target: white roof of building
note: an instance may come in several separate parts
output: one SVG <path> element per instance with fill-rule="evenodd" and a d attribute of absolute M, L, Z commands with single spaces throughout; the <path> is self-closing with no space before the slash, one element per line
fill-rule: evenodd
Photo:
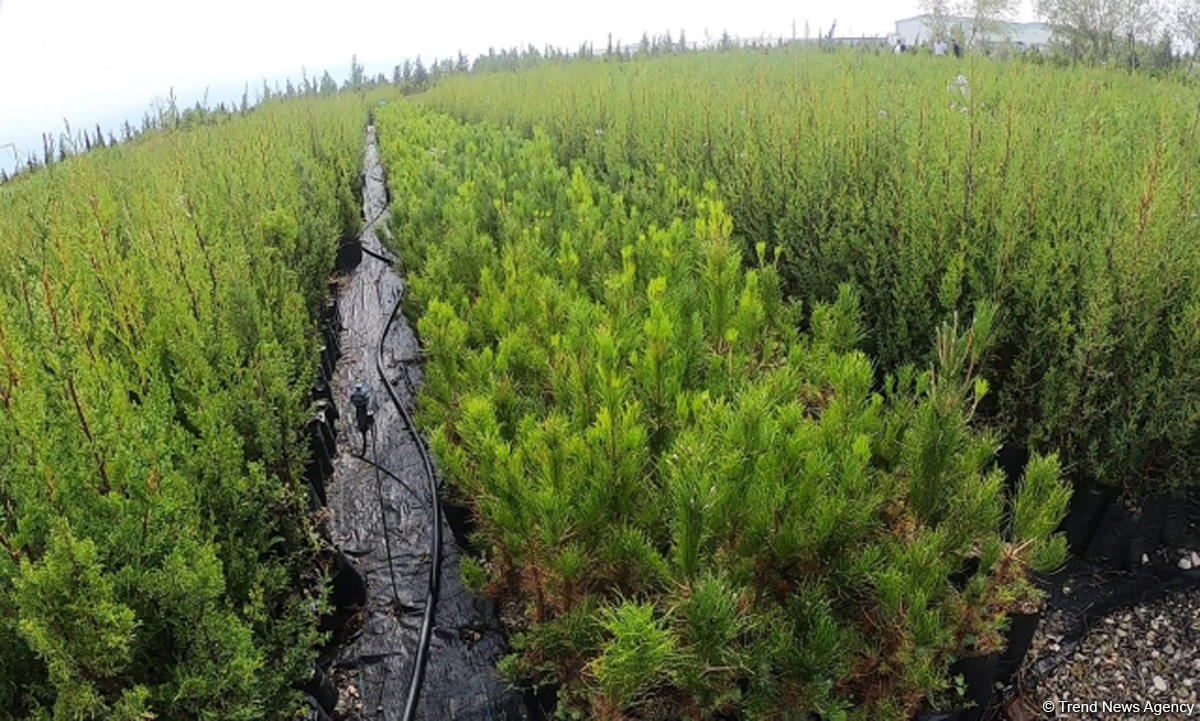
<path fill-rule="evenodd" d="M 990 42 L 1000 42 L 1009 41 L 1022 43 L 1028 45 L 1045 45 L 1050 41 L 1051 29 L 1046 23 L 1035 22 L 994 21 L 988 24 L 980 39 Z M 916 23 L 921 26 L 918 31 L 928 32 L 927 24 L 934 18 L 929 13 L 896 20 L 896 35 L 902 34 L 902 24 L 910 27 Z M 974 18 L 963 16 L 945 16 L 944 21 L 946 26 L 966 29 L 974 22 Z"/>

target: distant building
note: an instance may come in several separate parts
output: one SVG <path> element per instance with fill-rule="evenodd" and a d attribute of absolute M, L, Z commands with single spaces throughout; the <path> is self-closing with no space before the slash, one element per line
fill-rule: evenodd
<path fill-rule="evenodd" d="M 973 18 L 960 16 L 947 16 L 941 20 L 947 38 L 957 36 L 969 43 L 992 45 L 1010 44 L 1020 48 L 1047 48 L 1051 39 L 1050 26 L 1040 22 L 1017 22 L 999 21 L 989 22 L 979 29 L 972 39 Z M 902 39 L 909 46 L 930 44 L 939 39 L 934 16 L 926 14 L 899 20 L 895 22 L 895 33 L 890 40 Z"/>

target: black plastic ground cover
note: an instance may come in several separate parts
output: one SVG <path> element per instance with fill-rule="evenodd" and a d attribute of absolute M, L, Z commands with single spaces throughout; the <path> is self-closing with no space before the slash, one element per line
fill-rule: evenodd
<path fill-rule="evenodd" d="M 339 414 L 339 439 L 332 478 L 326 482 L 330 536 L 363 576 L 366 586 L 366 605 L 342 630 L 326 660 L 341 689 L 340 718 L 400 721 L 413 674 L 429 583 L 432 523 L 445 524 L 444 518 L 434 516 L 430 489 L 418 448 L 376 374 L 375 357 L 380 337 L 404 288 L 404 280 L 379 257 L 388 257 L 375 234 L 386 229 L 386 192 L 373 128 L 367 128 L 363 217 L 370 219 L 361 239 L 366 252 L 357 267 L 344 273 L 337 298 L 344 331 L 339 340 L 341 357 L 330 379 L 329 392 Z M 438 599 L 415 718 L 429 721 L 527 719 L 521 695 L 507 687 L 496 675 L 495 666 L 507 649 L 494 604 L 463 589 L 459 572 L 461 552 L 444 524 Z M 392 325 L 383 345 L 383 368 L 400 399 L 410 411 L 422 380 L 418 342 L 402 314 Z M 375 420 L 374 443 L 368 437 L 366 459 L 360 457 L 364 443 L 356 428 L 349 395 L 360 382 L 371 396 Z M 378 463 L 382 471 L 378 477 L 370 461 Z"/>
<path fill-rule="evenodd" d="M 1028 665 L 1015 680 L 1023 687 L 1034 687 L 1061 664 L 1072 659 L 1089 631 L 1105 618 L 1135 606 L 1153 603 L 1168 596 L 1200 589 L 1200 570 L 1179 566 L 1180 553 L 1200 549 L 1200 492 L 1194 490 L 1182 497 L 1148 496 L 1135 503 L 1118 497 L 1114 490 L 1083 484 L 1076 487 L 1068 514 L 1059 529 L 1066 534 L 1073 553 L 1068 563 L 1058 572 L 1038 579 L 1038 585 L 1048 594 L 1042 619 L 1053 615 L 1058 651 Z M 1015 696 L 1016 685 L 1009 683 L 1004 691 L 993 695 L 993 705 Z M 1011 640 L 1029 645 L 1025 635 L 1033 629 L 1022 628 Z M 986 719 L 1002 718 L 998 706 L 993 706 Z"/>
<path fill-rule="evenodd" d="M 1136 605 L 1151 603 L 1170 595 L 1200 588 L 1200 569 L 1180 568 L 1178 550 L 1200 550 L 1200 490 L 1194 490 L 1185 497 L 1149 496 L 1134 504 L 1118 498 L 1113 490 L 1081 483 L 1075 489 L 1069 510 L 1059 529 L 1066 536 L 1072 553 L 1069 562 L 1056 573 L 1036 579 L 1047 595 L 1044 611 L 1035 615 L 1012 615 L 1006 637 L 1008 647 L 989 671 L 985 664 L 965 676 L 968 698 L 976 703 L 973 708 L 925 711 L 916 716 L 917 721 L 961 721 L 1003 718 L 1001 705 L 1015 695 L 1016 685 L 1034 686 L 1062 663 L 1071 659 L 1089 631 L 1104 618 Z M 1058 652 L 1022 669 L 1023 662 L 1040 620 L 1052 614 L 1056 617 L 1056 629 L 1061 635 Z M 996 462 L 1005 473 L 1011 487 L 1019 480 L 1030 454 L 1023 449 L 1001 449 Z M 969 563 L 950 579 L 960 589 L 978 565 Z M 950 676 L 967 670 L 956 666 Z M 1003 687 L 992 691 L 993 681 Z"/>
<path fill-rule="evenodd" d="M 1096 623 L 1109 615 L 1136 605 L 1152 603 L 1169 595 L 1200 588 L 1200 570 L 1184 570 L 1164 558 L 1140 567 L 1136 572 L 1103 570 L 1085 560 L 1077 558 L 1044 582 L 1050 593 L 1047 603 L 1048 610 L 1061 616 L 1060 652 L 1042 659 L 1029 670 L 1029 679 L 1035 680 L 1045 677 L 1062 663 L 1072 658 L 1082 640 Z"/>

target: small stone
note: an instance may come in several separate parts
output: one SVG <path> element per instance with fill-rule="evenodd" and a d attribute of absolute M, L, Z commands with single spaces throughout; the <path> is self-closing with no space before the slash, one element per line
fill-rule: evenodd
<path fill-rule="evenodd" d="M 1160 692 L 1165 692 L 1167 689 L 1167 684 L 1165 680 L 1159 675 L 1155 675 L 1153 678 L 1153 684 L 1156 690 Z"/>
<path fill-rule="evenodd" d="M 1190 570 L 1192 567 L 1192 563 L 1188 556 L 1180 559 L 1178 563 L 1178 567 L 1183 570 Z"/>
<path fill-rule="evenodd" d="M 1193 568 L 1200 568 L 1200 552 L 1192 551 L 1190 555 L 1191 564 Z"/>
<path fill-rule="evenodd" d="M 1146 554 L 1142 554 L 1141 559 L 1142 566 L 1148 564 L 1150 560 L 1148 555 Z"/>

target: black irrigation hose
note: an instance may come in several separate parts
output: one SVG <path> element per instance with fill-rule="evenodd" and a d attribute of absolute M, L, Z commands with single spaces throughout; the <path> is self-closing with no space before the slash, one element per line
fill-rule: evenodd
<path fill-rule="evenodd" d="M 432 531 L 430 547 L 430 575 L 419 640 L 402 719 L 413 721 L 422 683 L 432 631 L 434 613 L 440 591 L 440 576 L 442 545 L 441 532 L 441 510 L 436 478 L 431 458 L 411 416 L 399 399 L 384 370 L 383 362 L 384 344 L 399 313 L 403 296 L 400 292 L 378 341 L 376 359 L 376 371 L 391 401 L 406 425 L 407 430 L 421 457 L 424 472 L 428 481 L 432 511 Z M 362 459 L 374 468 L 377 482 L 377 494 L 383 519 L 384 538 L 394 602 L 400 604 L 395 578 L 392 553 L 383 501 L 381 474 L 385 474 L 419 500 L 419 495 L 394 473 L 377 463 L 376 434 L 372 426 L 372 460 L 365 459 L 365 444 Z M 395 260 L 362 246 L 360 237 L 359 243 L 363 253 L 379 260 L 390 266 L 394 266 Z M 384 207 L 363 226 L 364 232 L 372 227 L 388 210 L 386 202 Z M 409 392 L 414 393 L 406 374 L 405 379 Z"/>
<path fill-rule="evenodd" d="M 379 260 L 390 266 L 394 266 L 396 260 L 370 250 L 365 247 L 361 247 L 364 254 Z"/>
<path fill-rule="evenodd" d="M 377 348 L 376 367 L 377 373 L 390 399 L 404 421 L 410 437 L 418 449 L 429 485 L 432 510 L 432 534 L 430 548 L 430 572 L 427 596 L 417 652 L 402 721 L 411 721 L 414 715 L 422 681 L 432 629 L 434 613 L 440 589 L 440 572 L 442 545 L 440 520 L 441 516 L 440 502 L 432 460 L 411 416 L 399 399 L 385 373 L 383 363 L 384 342 L 400 311 L 402 298 L 401 294 L 397 299 L 382 333 Z"/>
<path fill-rule="evenodd" d="M 365 456 L 354 455 L 354 457 L 372 467 L 394 481 L 418 502 L 424 502 L 424 499 L 410 486 L 401 478 L 391 471 L 386 467 L 379 464 L 375 461 Z"/>
<path fill-rule="evenodd" d="M 359 249 L 363 254 L 379 260 L 389 266 L 395 266 L 396 260 L 375 251 L 369 249 L 364 246 L 361 241 L 361 232 L 359 237 L 354 241 L 346 243 L 342 243 L 339 249 L 339 255 L 341 251 L 340 248 L 353 245 L 357 245 Z M 389 210 L 386 204 L 375 216 L 363 225 L 362 233 L 364 233 L 374 225 Z"/>

